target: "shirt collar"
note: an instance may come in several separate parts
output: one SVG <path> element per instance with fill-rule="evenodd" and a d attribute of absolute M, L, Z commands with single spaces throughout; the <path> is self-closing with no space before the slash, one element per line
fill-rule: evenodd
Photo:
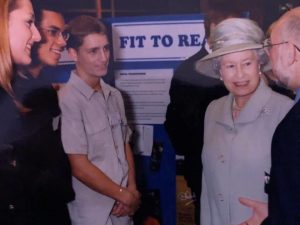
<path fill-rule="evenodd" d="M 83 94 L 87 99 L 91 99 L 91 98 L 96 91 L 83 81 L 77 74 L 75 70 L 74 69 L 71 73 L 69 82 Z M 105 99 L 107 99 L 111 91 L 111 90 L 110 86 L 105 83 L 102 79 L 99 80 L 101 87 L 101 89 L 103 93 Z"/>
<path fill-rule="evenodd" d="M 240 115 L 236 118 L 235 123 L 247 123 L 253 121 L 258 118 L 259 114 L 267 114 L 271 113 L 271 109 L 270 109 L 266 106 L 267 102 L 271 96 L 272 92 L 270 88 L 266 85 L 263 79 L 260 79 L 260 83 L 256 90 L 251 97 L 245 106 L 245 108 L 241 111 Z M 234 123 L 232 117 L 232 113 L 231 109 L 233 100 L 233 95 L 230 93 L 224 103 L 223 110 L 219 112 L 218 118 L 219 118 L 217 121 L 222 124 L 225 124 L 229 126 L 234 126 Z"/>
<path fill-rule="evenodd" d="M 297 102 L 300 98 L 300 89 L 299 87 L 296 91 L 295 102 Z"/>
<path fill-rule="evenodd" d="M 101 79 L 100 80 L 101 90 L 102 90 L 105 100 L 107 100 L 111 92 L 115 90 L 111 87 L 111 86 L 107 84 Z"/>

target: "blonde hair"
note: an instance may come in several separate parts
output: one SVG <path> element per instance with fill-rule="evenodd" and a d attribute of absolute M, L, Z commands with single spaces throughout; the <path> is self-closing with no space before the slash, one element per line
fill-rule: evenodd
<path fill-rule="evenodd" d="M 11 81 L 13 73 L 13 63 L 10 49 L 9 38 L 8 29 L 9 17 L 9 13 L 17 7 L 15 3 L 19 0 L 0 0 L 0 29 L 1 33 L 0 40 L 0 86 L 8 92 L 11 93 L 12 91 L 11 85 Z"/>

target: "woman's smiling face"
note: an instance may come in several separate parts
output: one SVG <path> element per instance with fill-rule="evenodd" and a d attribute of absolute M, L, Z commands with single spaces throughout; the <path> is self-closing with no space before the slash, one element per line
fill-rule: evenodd
<path fill-rule="evenodd" d="M 31 48 L 34 42 L 40 41 L 41 37 L 34 23 L 34 14 L 31 2 L 28 0 L 18 0 L 16 8 L 9 13 L 9 21 L 8 26 L 10 47 L 13 61 L 16 64 L 25 65 L 30 64 L 31 60 Z"/>
<path fill-rule="evenodd" d="M 251 96 L 255 91 L 259 84 L 260 79 L 259 72 L 260 74 L 259 65 L 259 61 L 258 56 L 255 50 L 244 50 L 246 51 L 237 52 L 228 54 L 221 57 L 220 64 L 220 74 L 222 78 L 227 89 L 236 97 L 240 97 Z"/>

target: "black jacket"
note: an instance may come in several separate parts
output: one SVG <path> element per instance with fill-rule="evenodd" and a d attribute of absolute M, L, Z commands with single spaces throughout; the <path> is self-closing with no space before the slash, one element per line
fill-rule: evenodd
<path fill-rule="evenodd" d="M 56 92 L 50 85 L 46 85 L 31 77 L 24 79 L 16 75 L 13 84 L 15 99 L 14 99 L 3 90 L 0 90 L 0 172 L 0 224 L 15 225 L 45 225 L 49 224 L 66 225 L 71 225 L 67 208 L 67 203 L 74 199 L 74 193 L 72 187 L 70 166 L 66 155 L 63 150 L 59 130 L 54 131 L 52 123 L 54 117 L 60 114 Z M 15 100 L 21 103 L 23 107 L 16 107 Z"/>
<path fill-rule="evenodd" d="M 275 131 L 272 142 L 272 160 L 271 175 L 269 187 L 269 217 L 264 221 L 263 225 L 300 225 L 300 102 L 298 101 L 281 122 Z"/>

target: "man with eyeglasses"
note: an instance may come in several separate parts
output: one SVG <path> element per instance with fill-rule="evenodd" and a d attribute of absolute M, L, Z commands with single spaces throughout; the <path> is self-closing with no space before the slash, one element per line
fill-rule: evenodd
<path fill-rule="evenodd" d="M 68 34 L 64 32 L 65 23 L 62 15 L 57 7 L 59 6 L 59 1 L 51 0 L 33 0 L 33 4 L 35 11 L 37 27 L 43 40 L 32 47 L 32 63 L 28 66 L 22 68 L 18 68 L 18 72 L 15 76 L 12 84 L 14 91 L 13 95 L 23 113 L 22 117 L 14 119 L 19 121 L 21 127 L 15 135 L 21 140 L 16 146 L 16 151 L 22 152 L 25 148 L 24 154 L 26 157 L 23 164 L 17 162 L 24 174 L 24 180 L 28 180 L 28 186 L 26 192 L 26 198 L 30 205 L 27 209 L 32 217 L 32 223 L 29 225 L 51 225 L 55 224 L 62 225 L 71 225 L 67 204 L 74 199 L 74 193 L 71 180 L 71 171 L 68 159 L 64 152 L 60 138 L 60 132 L 58 119 L 60 114 L 57 92 L 51 84 L 51 76 L 45 75 L 44 70 L 47 67 L 52 67 L 58 64 L 62 52 L 65 48 Z"/>
<path fill-rule="evenodd" d="M 267 218 L 263 221 L 263 225 L 300 225 L 300 130 L 300 103 L 298 100 L 300 96 L 300 6 L 289 11 L 280 18 L 272 27 L 268 44 L 265 45 L 272 64 L 272 69 L 278 80 L 288 88 L 296 92 L 295 104 L 278 126 L 273 136 L 272 145 L 272 162 L 270 182 L 268 186 L 269 198 L 268 208 L 269 214 Z M 255 225 L 260 223 L 267 211 L 267 206 L 260 202 L 253 201 L 249 199 L 241 199 L 246 206 L 253 208 L 253 217 L 248 220 L 243 224 Z"/>
<path fill-rule="evenodd" d="M 289 89 L 283 84 L 282 84 L 274 74 L 274 73 L 271 69 L 271 63 L 270 65 L 269 63 L 270 69 L 266 68 L 265 67 L 264 72 L 265 78 L 266 78 L 269 85 L 272 89 L 273 90 L 281 94 L 285 95 L 290 98 L 293 99 L 295 98 L 295 92 Z M 264 48 L 267 52 L 274 46 L 284 44 L 287 42 L 281 43 L 272 44 L 270 38 L 268 38 L 264 40 L 263 44 Z M 272 25 L 269 29 L 268 33 L 267 31 L 267 36 L 269 36 L 269 33 L 272 27 Z"/>
<path fill-rule="evenodd" d="M 27 71 L 34 77 L 38 77 L 46 66 L 56 66 L 58 63 L 61 56 L 63 50 L 65 49 L 66 43 L 70 35 L 64 31 L 65 24 L 64 19 L 58 8 L 59 4 L 55 4 L 55 1 L 48 0 L 44 1 L 37 1 L 33 1 L 35 9 L 37 27 L 40 32 L 42 38 L 41 42 L 40 42 L 33 46 L 32 53 L 32 61 L 31 66 L 27 67 Z"/>

